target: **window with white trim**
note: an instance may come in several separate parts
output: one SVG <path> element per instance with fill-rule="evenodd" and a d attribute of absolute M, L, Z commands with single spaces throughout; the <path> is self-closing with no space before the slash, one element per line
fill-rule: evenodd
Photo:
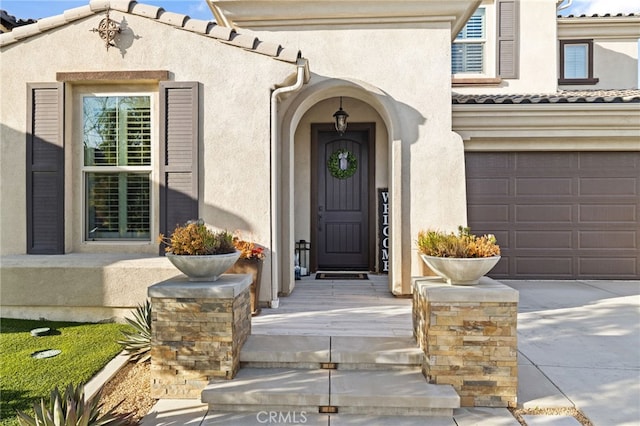
<path fill-rule="evenodd" d="M 83 168 L 84 188 L 84 220 L 85 224 L 84 237 L 86 241 L 111 240 L 124 240 L 149 241 L 151 233 L 151 177 L 152 167 L 151 140 L 152 119 L 151 95 L 92 95 L 83 97 L 83 134 L 84 156 Z"/>
<path fill-rule="evenodd" d="M 471 73 L 484 73 L 485 46 L 486 42 L 486 31 L 485 8 L 478 8 L 457 36 L 452 45 L 451 56 L 452 74 Z"/>

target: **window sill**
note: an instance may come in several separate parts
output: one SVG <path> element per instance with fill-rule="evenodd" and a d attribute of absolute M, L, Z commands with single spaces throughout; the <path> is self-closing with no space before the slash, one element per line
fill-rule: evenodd
<path fill-rule="evenodd" d="M 497 86 L 502 82 L 502 78 L 460 78 L 452 77 L 452 86 L 456 87 L 463 86 Z"/>
<path fill-rule="evenodd" d="M 559 85 L 594 85 L 598 83 L 600 79 L 596 78 L 589 78 L 585 79 L 559 79 L 558 82 Z"/>

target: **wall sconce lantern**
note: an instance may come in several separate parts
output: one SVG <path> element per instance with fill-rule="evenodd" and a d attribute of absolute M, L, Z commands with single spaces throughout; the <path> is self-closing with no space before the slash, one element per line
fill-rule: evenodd
<path fill-rule="evenodd" d="M 107 9 L 105 18 L 101 20 L 98 27 L 91 30 L 93 32 L 97 32 L 102 40 L 104 41 L 107 51 L 111 47 L 115 47 L 114 41 L 116 34 L 119 34 L 121 30 L 117 22 L 111 19 L 109 15 L 110 9 Z"/>
<path fill-rule="evenodd" d="M 334 113 L 333 116 L 335 119 L 335 127 L 340 135 L 344 135 L 347 128 L 347 118 L 350 116 L 342 108 L 342 97 L 340 97 L 340 106 L 339 110 Z"/>

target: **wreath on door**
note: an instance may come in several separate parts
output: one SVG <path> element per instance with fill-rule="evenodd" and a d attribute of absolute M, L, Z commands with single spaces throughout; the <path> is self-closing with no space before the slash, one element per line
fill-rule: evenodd
<path fill-rule="evenodd" d="M 357 169 L 357 160 L 353 154 L 349 151 L 344 149 L 339 149 L 330 156 L 327 162 L 327 166 L 332 176 L 338 179 L 346 179 L 354 175 Z"/>

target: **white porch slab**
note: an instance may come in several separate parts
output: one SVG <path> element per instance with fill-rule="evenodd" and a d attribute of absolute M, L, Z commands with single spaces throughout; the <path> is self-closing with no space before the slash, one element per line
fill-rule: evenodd
<path fill-rule="evenodd" d="M 451 415 L 451 410 L 447 414 L 446 409 L 451 409 L 459 407 L 460 399 L 453 387 L 446 385 L 435 385 L 427 383 L 419 368 L 401 370 L 366 371 L 358 370 L 331 370 L 331 405 L 339 407 L 340 412 L 349 414 L 354 413 L 381 415 Z M 443 410 L 441 414 L 437 414 L 439 410 Z"/>
<path fill-rule="evenodd" d="M 280 298 L 280 305 L 278 309 L 263 308 L 260 315 L 252 318 L 252 334 L 326 336 L 404 336 L 408 337 L 412 336 L 411 298 L 394 297 L 389 290 L 388 275 L 377 276 L 370 273 L 369 280 L 345 281 L 335 282 L 322 280 L 318 281 L 308 276 L 296 282 L 296 288 L 290 296 Z"/>
<path fill-rule="evenodd" d="M 552 408 L 573 407 L 572 402 L 541 372 L 537 366 L 531 365 L 518 365 L 518 405 L 527 408 Z"/>
<path fill-rule="evenodd" d="M 511 413 L 510 411 L 505 408 L 471 407 L 467 408 L 459 408 L 454 410 L 453 417 L 455 420 L 457 426 L 520 426 L 520 424 Z"/>
<path fill-rule="evenodd" d="M 421 366 L 423 355 L 422 349 L 418 348 L 413 337 L 351 337 L 337 336 L 331 338 L 331 362 L 335 363 L 368 364 L 414 365 Z"/>
<path fill-rule="evenodd" d="M 617 369 L 606 366 L 599 368 L 573 368 L 540 366 L 542 372 L 567 395 L 570 400 L 596 425 L 637 425 L 640 418 L 640 369 Z M 638 351 L 637 345 L 634 351 Z"/>
<path fill-rule="evenodd" d="M 213 381 L 202 391 L 202 402 L 208 403 L 215 410 L 217 405 L 224 407 L 219 411 L 233 411 L 229 408 L 233 405 L 237 411 L 257 411 L 254 406 L 262 405 L 276 407 L 289 407 L 293 410 L 314 407 L 317 412 L 317 407 L 329 405 L 329 370 L 301 370 L 281 368 L 242 368 L 233 380 L 225 381 Z"/>
<path fill-rule="evenodd" d="M 329 426 L 329 416 L 325 414 L 321 414 L 302 411 L 268 411 L 244 412 L 226 413 L 210 411 L 199 426 L 212 426 L 216 425 L 227 426 L 241 426 L 278 424 L 285 425 L 291 425 L 296 424 L 308 426 Z"/>
<path fill-rule="evenodd" d="M 327 336 L 272 335 L 250 335 L 247 339 L 241 351 L 240 358 L 240 362 L 284 363 L 326 363 L 330 362 L 331 338 Z"/>
<path fill-rule="evenodd" d="M 413 416 L 382 416 L 337 414 L 330 416 L 330 426 L 419 426 L 457 426 L 452 417 L 435 417 Z"/>
<path fill-rule="evenodd" d="M 208 405 L 200 402 L 199 400 L 187 399 L 160 399 L 152 408 L 148 414 L 141 421 L 141 426 L 172 426 L 176 425 L 195 426 L 199 426 L 205 417 L 208 411 Z"/>
<path fill-rule="evenodd" d="M 575 418 L 571 416 L 557 415 L 522 415 L 523 418 L 528 426 L 581 426 L 581 423 Z"/>

